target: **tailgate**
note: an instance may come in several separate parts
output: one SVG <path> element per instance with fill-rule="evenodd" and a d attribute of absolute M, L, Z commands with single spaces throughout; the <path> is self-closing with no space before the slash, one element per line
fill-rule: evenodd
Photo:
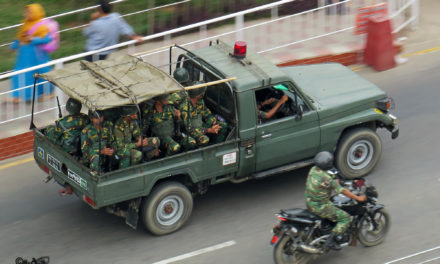
<path fill-rule="evenodd" d="M 43 170 L 48 169 L 49 175 L 53 177 L 56 182 L 63 186 L 69 184 L 72 188 L 75 194 L 94 208 L 99 208 L 99 204 L 94 203 L 96 197 L 95 197 L 97 181 L 97 177 L 91 174 L 88 169 L 73 157 L 60 148 L 59 146 L 53 143 L 38 130 L 34 128 L 34 144 L 33 148 L 34 158 L 37 163 Z"/>

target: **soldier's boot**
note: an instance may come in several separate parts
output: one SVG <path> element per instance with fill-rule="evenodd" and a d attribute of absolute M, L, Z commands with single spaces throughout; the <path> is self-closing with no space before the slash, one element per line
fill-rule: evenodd
<path fill-rule="evenodd" d="M 341 247 L 338 241 L 337 240 L 337 234 L 331 232 L 330 236 L 327 238 L 326 242 L 326 246 L 331 249 L 337 251 L 341 250 Z"/>

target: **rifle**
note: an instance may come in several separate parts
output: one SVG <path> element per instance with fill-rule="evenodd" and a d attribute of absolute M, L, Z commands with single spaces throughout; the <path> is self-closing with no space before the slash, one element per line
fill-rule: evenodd
<path fill-rule="evenodd" d="M 58 96 L 56 96 L 57 104 L 59 112 L 58 116 L 59 116 L 60 119 L 62 117 L 62 113 L 60 105 Z"/>

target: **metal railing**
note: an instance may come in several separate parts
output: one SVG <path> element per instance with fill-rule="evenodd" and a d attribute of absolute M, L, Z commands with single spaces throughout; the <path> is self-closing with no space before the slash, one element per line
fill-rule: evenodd
<path fill-rule="evenodd" d="M 310 40 L 327 37 L 331 35 L 347 32 L 346 36 L 353 35 L 354 21 L 357 9 L 371 1 L 346 0 L 328 5 L 322 5 L 315 9 L 289 15 L 279 15 L 280 7 L 296 0 L 282 0 L 280 1 L 186 26 L 146 36 L 142 39 L 148 43 L 141 46 L 141 50 L 156 50 L 139 56 L 145 57 L 148 62 L 168 72 L 168 48 L 156 49 L 174 43 L 185 43 L 180 45 L 190 50 L 200 47 L 202 43 L 219 38 L 226 41 L 245 40 L 249 43 L 250 48 L 260 53 L 264 53 L 268 56 L 276 56 L 277 52 L 289 50 L 294 46 Z M 0 81 L 26 72 L 33 71 L 50 66 L 61 68 L 64 64 L 81 58 L 108 50 L 128 47 L 128 50 L 118 52 L 134 54 L 140 47 L 134 47 L 135 41 L 131 40 L 98 50 L 83 53 L 59 59 L 40 65 L 0 75 Z M 0 125 L 27 119 L 31 107 L 27 104 L 16 105 L 7 104 L 0 117 Z M 48 122 L 52 123 L 57 116 L 55 99 L 36 103 L 36 112 L 47 116 Z M 391 9 L 393 20 L 405 12 L 398 9 Z M 255 19 L 255 14 L 260 14 L 267 11 L 267 16 L 259 19 Z M 59 94 L 63 103 L 66 99 L 56 88 L 54 94 Z M 14 91 L 0 92 L 0 98 L 8 95 Z M 409 8 L 410 4 L 398 6 L 393 3 L 393 7 Z M 418 0 L 406 0 L 406 3 L 418 4 Z M 245 21 L 246 16 L 254 15 L 251 21 Z M 26 86 L 15 91 L 30 89 Z M 407 19 L 406 26 L 410 23 Z"/>

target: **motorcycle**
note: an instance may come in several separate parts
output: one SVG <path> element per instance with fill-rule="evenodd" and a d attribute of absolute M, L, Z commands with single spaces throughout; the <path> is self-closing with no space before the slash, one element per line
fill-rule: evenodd
<path fill-rule="evenodd" d="M 330 236 L 331 231 L 336 224 L 328 219 L 321 218 L 305 209 L 293 208 L 295 209 L 282 210 L 276 215 L 280 221 L 273 229 L 273 234 L 271 243 L 274 247 L 273 255 L 276 264 L 305 264 L 317 257 L 326 254 L 330 250 L 326 245 L 326 241 Z M 331 202 L 336 206 L 349 213 L 351 219 L 349 227 L 346 232 L 337 238 L 341 247 L 352 246 L 356 246 L 358 240 L 363 245 L 368 247 L 377 245 L 383 242 L 390 228 L 390 216 L 382 204 L 378 204 L 378 194 L 376 188 L 365 179 L 361 178 L 350 180 L 346 180 L 341 177 L 336 170 L 330 170 L 329 172 L 339 179 L 341 186 L 358 195 L 365 194 L 368 199 L 364 202 L 358 202 L 341 194 L 335 195 L 331 197 Z"/>

